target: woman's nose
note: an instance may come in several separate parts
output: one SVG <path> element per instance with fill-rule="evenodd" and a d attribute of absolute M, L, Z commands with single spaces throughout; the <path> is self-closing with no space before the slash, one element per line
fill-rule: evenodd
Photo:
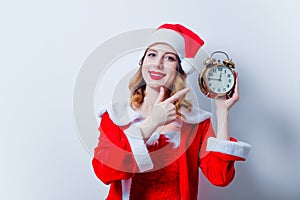
<path fill-rule="evenodd" d="M 160 68 L 162 68 L 164 63 L 164 57 L 163 56 L 161 57 L 157 57 L 156 61 L 155 62 L 155 67 Z"/>

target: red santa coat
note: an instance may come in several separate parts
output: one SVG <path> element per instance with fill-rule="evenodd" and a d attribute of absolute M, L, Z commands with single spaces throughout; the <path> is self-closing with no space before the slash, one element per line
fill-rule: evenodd
<path fill-rule="evenodd" d="M 198 192 L 198 167 L 211 183 L 217 186 L 226 186 L 232 181 L 235 173 L 234 162 L 238 160 L 244 160 L 250 149 L 250 145 L 242 142 L 238 142 L 231 137 L 231 141 L 219 140 L 215 138 L 208 113 L 194 109 L 193 113 L 187 113 L 186 118 L 181 125 L 181 136 L 177 154 L 167 162 L 171 163 L 177 161 L 179 164 L 180 194 L 182 200 L 196 200 Z M 110 188 L 107 200 L 123 200 L 128 198 L 130 186 L 123 184 L 129 181 L 136 173 L 140 173 L 155 170 L 152 160 L 155 155 L 150 155 L 144 140 L 132 136 L 140 134 L 135 122 L 142 116 L 135 112 L 127 105 L 116 105 L 100 112 L 101 120 L 99 128 L 100 134 L 98 146 L 95 149 L 94 156 L 92 163 L 96 175 L 104 184 L 110 184 Z M 162 149 L 156 156 L 164 154 Z"/>

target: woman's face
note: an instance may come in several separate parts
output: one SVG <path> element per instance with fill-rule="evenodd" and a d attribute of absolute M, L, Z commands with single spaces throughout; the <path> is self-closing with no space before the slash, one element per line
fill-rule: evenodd
<path fill-rule="evenodd" d="M 168 88 L 172 85 L 177 74 L 178 60 L 176 54 L 176 52 L 170 45 L 166 44 L 155 44 L 150 47 L 146 52 L 145 57 L 143 61 L 142 68 L 142 75 L 147 85 L 158 89 L 162 86 Z"/>

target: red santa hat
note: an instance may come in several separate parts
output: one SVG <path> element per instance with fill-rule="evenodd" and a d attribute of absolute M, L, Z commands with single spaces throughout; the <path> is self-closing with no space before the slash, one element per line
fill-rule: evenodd
<path fill-rule="evenodd" d="M 182 25 L 178 24 L 163 24 L 154 31 L 146 45 L 150 46 L 156 43 L 166 43 L 170 45 L 175 49 L 181 60 L 181 64 L 183 71 L 187 74 L 191 74 L 195 69 L 201 62 L 199 59 L 200 55 L 199 51 L 200 47 L 204 45 L 204 41 L 195 33 Z"/>

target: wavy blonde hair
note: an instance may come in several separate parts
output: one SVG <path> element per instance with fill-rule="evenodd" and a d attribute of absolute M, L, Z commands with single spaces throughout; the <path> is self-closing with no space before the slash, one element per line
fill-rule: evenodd
<path fill-rule="evenodd" d="M 143 61 L 145 57 L 147 51 L 146 49 L 145 53 L 139 63 L 140 66 L 138 70 L 133 76 L 130 80 L 129 84 L 130 96 L 130 106 L 135 109 L 140 107 L 143 102 L 145 95 L 146 84 L 142 76 L 142 69 Z M 168 97 L 172 96 L 173 95 L 178 91 L 185 88 L 186 86 L 186 75 L 181 66 L 179 57 L 177 56 L 178 61 L 177 74 L 172 85 L 169 89 L 168 93 Z M 189 111 L 191 111 L 192 107 L 192 105 L 189 101 L 185 99 L 185 95 L 184 95 L 176 101 L 174 103 L 176 110 L 177 115 L 185 117 L 179 111 L 180 108 L 183 107 L 187 109 Z"/>

